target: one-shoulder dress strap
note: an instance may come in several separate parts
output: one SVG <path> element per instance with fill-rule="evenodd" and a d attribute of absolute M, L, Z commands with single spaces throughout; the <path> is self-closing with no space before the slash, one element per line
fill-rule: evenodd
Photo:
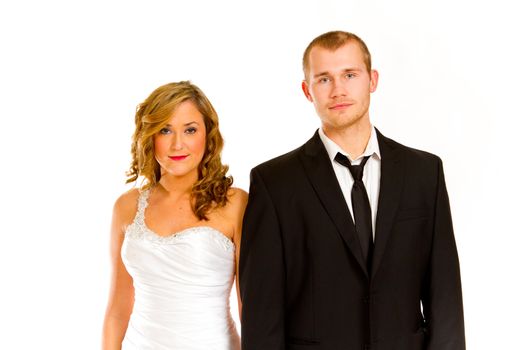
<path fill-rule="evenodd" d="M 145 224 L 145 209 L 147 208 L 148 204 L 148 200 L 150 192 L 150 189 L 146 189 L 148 190 L 140 191 L 138 199 L 138 203 L 136 215 L 134 221 L 135 224 L 141 225 L 141 226 Z"/>

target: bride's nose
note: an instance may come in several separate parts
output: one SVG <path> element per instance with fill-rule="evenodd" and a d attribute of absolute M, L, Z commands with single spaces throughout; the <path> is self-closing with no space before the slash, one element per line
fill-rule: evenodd
<path fill-rule="evenodd" d="M 178 135 L 175 133 L 174 132 L 172 139 L 171 148 L 177 151 L 182 150 L 183 148 L 183 144 L 182 135 Z"/>

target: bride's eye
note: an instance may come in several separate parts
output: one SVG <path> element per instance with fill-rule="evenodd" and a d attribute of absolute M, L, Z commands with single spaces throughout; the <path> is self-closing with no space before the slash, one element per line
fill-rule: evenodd
<path fill-rule="evenodd" d="M 194 127 L 190 127 L 184 131 L 188 134 L 193 134 L 198 130 Z"/>
<path fill-rule="evenodd" d="M 171 133 L 171 130 L 170 129 L 165 127 L 166 128 L 162 128 L 159 132 L 159 134 L 165 135 Z"/>

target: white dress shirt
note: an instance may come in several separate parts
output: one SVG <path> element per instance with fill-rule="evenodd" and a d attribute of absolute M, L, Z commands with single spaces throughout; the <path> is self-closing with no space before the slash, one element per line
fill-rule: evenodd
<path fill-rule="evenodd" d="M 375 232 L 377 211 L 379 194 L 381 167 L 381 157 L 375 128 L 372 126 L 370 138 L 363 154 L 354 159 L 338 145 L 333 141 L 323 132 L 322 127 L 318 130 L 320 138 L 324 145 L 331 161 L 336 176 L 349 210 L 353 219 L 353 211 L 351 199 L 351 191 L 354 181 L 352 176 L 348 168 L 338 163 L 335 159 L 338 152 L 347 157 L 351 161 L 352 165 L 359 165 L 364 157 L 370 156 L 363 170 L 363 176 L 362 180 L 365 186 L 370 203 L 372 219 L 372 233 L 375 240 Z"/>

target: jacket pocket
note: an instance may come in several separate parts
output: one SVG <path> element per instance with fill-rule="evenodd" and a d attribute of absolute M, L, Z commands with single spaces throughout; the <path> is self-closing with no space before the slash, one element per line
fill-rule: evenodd
<path fill-rule="evenodd" d="M 287 345 L 309 346 L 316 346 L 320 345 L 320 341 L 313 339 L 309 339 L 293 337 L 289 337 L 287 340 Z M 296 349 L 300 349 L 303 347 L 300 347 Z M 293 347 L 294 350 L 297 347 Z"/>
<path fill-rule="evenodd" d="M 395 221 L 396 222 L 418 219 L 425 219 L 429 217 L 430 215 L 429 210 L 425 208 L 414 208 L 412 209 L 400 209 L 397 214 Z"/>

